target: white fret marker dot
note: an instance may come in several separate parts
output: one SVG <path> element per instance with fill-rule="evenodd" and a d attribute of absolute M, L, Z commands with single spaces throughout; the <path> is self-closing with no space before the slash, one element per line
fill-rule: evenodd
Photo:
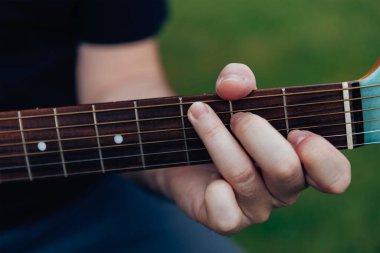
<path fill-rule="evenodd" d="M 45 142 L 39 142 L 37 146 L 40 151 L 45 151 L 47 147 Z"/>
<path fill-rule="evenodd" d="M 114 142 L 117 144 L 121 144 L 123 141 L 123 136 L 119 135 L 115 135 L 114 138 Z"/>

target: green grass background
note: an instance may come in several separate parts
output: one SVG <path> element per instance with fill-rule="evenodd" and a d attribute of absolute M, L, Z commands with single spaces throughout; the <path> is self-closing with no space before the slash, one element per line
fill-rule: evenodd
<path fill-rule="evenodd" d="M 213 92 L 216 77 L 223 66 L 231 62 L 241 62 L 250 66 L 254 71 L 260 88 L 353 80 L 365 73 L 380 55 L 380 0 L 330 0 L 308 1 L 303 0 L 283 1 L 222 0 L 207 1 L 203 0 L 170 0 L 171 11 L 170 18 L 160 37 L 163 60 L 169 80 L 180 94 L 187 95 L 208 92 Z M 380 252 L 380 147 L 373 145 L 345 153 L 352 163 L 353 181 L 347 192 L 341 196 L 330 196 L 318 193 L 311 189 L 306 190 L 296 205 L 286 209 L 275 210 L 267 223 L 248 228 L 232 237 L 249 252 L 362 252 Z"/>

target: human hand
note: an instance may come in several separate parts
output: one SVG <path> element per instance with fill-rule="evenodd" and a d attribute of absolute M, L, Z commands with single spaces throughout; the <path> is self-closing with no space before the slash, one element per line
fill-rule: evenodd
<path fill-rule="evenodd" d="M 167 170 L 165 178 L 166 192 L 189 216 L 217 232 L 226 234 L 235 232 L 252 224 L 261 223 L 267 220 L 273 208 L 284 207 L 291 205 L 297 200 L 299 193 L 309 185 L 322 192 L 334 194 L 340 194 L 348 187 L 351 178 L 349 162 L 341 153 L 322 137 L 307 131 L 292 130 L 286 139 L 264 119 L 251 113 L 235 113 L 231 120 L 231 126 L 234 136 L 229 132 L 209 105 L 198 102 L 192 105 L 188 112 L 188 118 L 204 143 L 213 161 L 213 165 L 200 165 Z M 256 86 L 255 78 L 252 72 L 247 66 L 240 64 L 230 64 L 224 68 L 218 78 L 216 86 L 217 94 L 222 98 L 228 100 L 236 100 L 247 96 Z M 257 163 L 253 164 L 252 159 Z"/>

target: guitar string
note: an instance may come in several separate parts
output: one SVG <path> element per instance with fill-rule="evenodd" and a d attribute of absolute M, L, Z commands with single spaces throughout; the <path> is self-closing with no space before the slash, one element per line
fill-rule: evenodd
<path fill-rule="evenodd" d="M 124 159 L 136 157 L 141 157 L 140 153 L 136 154 L 134 154 L 121 156 L 117 156 L 103 157 L 101 160 L 100 157 L 96 158 L 83 159 L 75 160 L 69 160 L 65 161 L 65 164 L 69 164 L 87 162 L 96 161 L 107 160 L 120 159 Z M 144 156 L 156 155 L 160 155 L 185 152 L 199 151 L 203 151 L 207 149 L 205 148 L 194 148 L 192 149 L 183 149 L 171 151 L 156 152 L 150 153 L 144 153 Z M 50 162 L 46 163 L 43 163 L 31 164 L 31 167 L 44 166 L 58 165 L 62 165 L 62 162 Z M 14 165 L 16 166 L 9 166 L 1 168 L 0 167 L 0 171 L 3 171 L 15 169 L 25 168 L 25 164 L 24 166 Z"/>
<path fill-rule="evenodd" d="M 332 115 L 340 116 L 346 113 L 356 113 L 366 111 L 370 111 L 379 110 L 380 107 L 372 107 L 374 108 L 369 108 L 358 110 L 345 111 L 321 114 L 308 115 L 296 116 L 284 118 L 278 118 L 266 119 L 270 122 L 288 120 L 304 118 L 317 117 Z M 190 130 L 194 128 L 188 127 L 186 128 L 179 128 L 163 129 L 147 131 L 135 132 L 123 133 L 123 135 L 129 135 L 144 134 L 171 131 Z M 60 141 L 66 141 L 81 140 L 97 138 L 103 138 L 113 136 L 116 134 L 104 134 L 97 136 L 86 136 L 66 138 L 61 138 Z M 23 145 L 23 142 L 13 142 L 11 143 L 1 143 L 0 147 L 5 146 L 10 146 Z M 239 110 L 233 111 L 234 113 L 241 112 L 252 112 L 253 110 L 246 109 L 248 110 Z M 124 121 L 113 121 L 106 124 L 118 124 L 125 123 Z M 308 128 L 311 128 L 327 126 L 332 126 L 335 124 L 330 125 L 322 125 L 308 126 Z M 25 144 L 34 144 L 40 142 L 41 141 L 33 141 L 25 142 Z M 49 129 L 31 129 L 28 132 L 47 130 Z M 44 142 L 54 142 L 59 141 L 56 139 L 52 139 L 48 140 L 44 140 Z M 61 130 L 61 127 L 52 127 L 48 130 Z M 25 132 L 25 130 L 18 130 L 13 133 L 18 133 Z M 86 127 L 84 126 L 75 126 L 75 125 L 70 128 L 75 128 Z M 356 123 L 365 123 L 363 120 Z M 95 126 L 95 124 L 90 124 L 88 126 Z M 174 118 L 184 118 L 179 116 Z M 0 132 L 0 134 L 6 134 L 1 132 Z M 334 125 L 342 125 L 340 124 L 336 124 Z M 283 130 L 282 128 L 278 130 Z M 98 126 L 100 124 L 96 124 Z"/>
<path fill-rule="evenodd" d="M 359 86 L 355 87 L 321 90 L 317 91 L 310 91 L 298 92 L 282 94 L 277 94 L 257 96 L 252 95 L 241 99 L 240 100 L 258 99 L 263 98 L 276 97 L 291 96 L 300 95 L 321 93 L 325 93 L 334 91 L 338 91 L 351 90 L 372 88 L 380 86 L 380 84 L 373 84 L 362 87 Z M 156 108 L 166 106 L 179 106 L 181 103 L 170 103 L 166 104 L 152 105 L 142 106 L 130 106 L 117 108 L 103 109 L 97 109 L 95 113 L 105 112 L 125 110 L 129 110 L 149 108 Z M 92 113 L 92 110 L 88 110 L 84 111 L 68 112 L 57 113 L 57 116 L 73 115 L 80 114 Z M 21 119 L 37 118 L 54 116 L 54 114 L 46 114 L 44 115 L 38 115 L 22 116 Z M 19 119 L 17 117 L 8 117 L 4 118 L 0 118 L 0 122 L 2 121 Z M 211 100 L 206 100 L 202 102 L 208 103 L 213 102 L 222 102 L 226 100 L 218 100 L 215 99 Z M 189 105 L 195 102 L 195 101 L 191 102 L 183 102 L 182 105 Z M 339 85 L 342 83 L 337 83 L 333 84 L 326 84 L 326 86 L 333 85 Z M 288 87 L 284 89 L 290 89 L 297 88 L 297 85 L 292 87 Z M 281 88 L 267 89 L 276 91 Z M 174 96 L 168 98 L 177 99 L 178 101 L 178 97 Z M 304 87 L 313 87 L 312 85 L 310 86 L 301 86 Z M 133 102 L 131 101 L 119 101 L 122 102 Z M 216 94 L 205 94 L 211 96 Z M 50 107 L 45 109 L 51 109 Z M 354 81 L 350 83 L 355 83 Z M 86 106 L 85 104 L 81 106 Z"/>
<path fill-rule="evenodd" d="M 167 167 L 170 166 L 176 166 L 187 165 L 187 162 L 177 162 L 173 163 L 165 163 L 157 165 L 146 165 L 145 169 L 151 169 L 157 166 Z M 106 172 L 114 172 L 126 170 L 134 171 L 143 169 L 143 167 L 141 166 L 136 166 L 134 167 L 125 167 L 121 168 L 107 169 Z M 81 175 L 87 174 L 100 173 L 101 172 L 97 170 L 94 170 L 90 171 L 85 171 L 70 173 L 68 173 L 68 176 Z M 55 177 L 60 177 L 63 175 L 59 174 L 50 174 L 52 175 L 39 176 L 35 176 L 32 178 L 36 179 L 39 179 Z M 27 179 L 23 177 L 17 177 L 9 180 L 5 179 L 6 180 L 2 179 L 0 182 L 0 184 L 4 182 L 19 181 Z M 205 159 L 203 160 L 199 160 L 189 161 L 194 164 L 192 165 L 211 162 L 213 161 L 210 159 Z"/>
<path fill-rule="evenodd" d="M 148 153 L 144 155 L 156 155 L 172 153 L 181 152 L 187 152 L 197 150 L 206 150 L 206 148 L 198 148 L 196 149 L 185 149 L 173 151 L 160 152 L 156 153 Z M 108 157 L 103 159 L 109 159 L 128 158 L 137 156 L 138 157 L 142 155 L 140 153 L 135 155 L 131 155 L 114 157 Z M 4 170 L 14 169 L 25 168 L 25 166 L 9 166 L 0 168 L 0 171 L 6 171 Z M 139 145 L 139 143 L 132 143 L 134 144 L 118 145 L 102 146 L 102 149 L 107 148 L 124 146 L 135 145 Z M 39 166 L 55 165 L 59 165 L 63 162 L 59 162 L 57 163 L 52 163 L 36 164 L 30 166 L 34 167 Z M 43 155 L 49 153 L 57 153 L 61 151 L 52 151 L 50 152 L 45 152 L 41 153 L 37 152 L 32 153 L 28 153 L 28 155 Z M 99 158 L 95 159 L 87 160 L 86 159 L 82 159 L 70 161 L 69 163 L 78 162 L 83 162 L 97 160 L 102 160 Z M 354 133 L 351 135 L 356 135 L 368 133 L 373 133 L 380 132 L 380 130 L 373 130 L 369 131 Z M 172 140 L 158 141 L 152 143 L 164 143 L 176 141 L 184 141 L 184 139 L 174 139 Z M 326 138 L 339 137 L 347 136 L 347 134 L 339 134 L 337 135 L 327 135 L 322 137 Z M 86 150 L 93 149 L 97 149 L 97 147 L 93 147 L 91 148 L 87 148 L 68 150 L 64 150 L 64 152 Z M 24 157 L 24 154 L 15 156 L 0 157 L 0 158 L 19 157 Z M 189 138 L 186 140 L 197 140 L 202 141 L 198 138 Z M 342 146 L 334 146 L 338 148 L 344 148 L 348 146 L 346 145 Z M 355 144 L 358 145 L 363 145 L 361 144 Z M 148 142 L 144 144 L 149 144 Z M 64 162 L 67 163 L 69 162 Z"/>
<path fill-rule="evenodd" d="M 188 160 L 184 162 L 165 163 L 150 165 L 146 165 L 144 169 L 144 170 L 149 169 L 158 168 L 162 167 L 162 168 L 171 166 L 175 167 L 176 166 L 185 166 L 188 164 Z M 125 171 L 123 172 L 132 171 L 143 170 L 143 166 L 137 166 L 133 167 L 123 167 L 119 168 L 107 169 L 106 170 L 107 173 L 112 172 Z M 81 175 L 98 173 L 102 173 L 101 170 L 91 170 L 89 171 L 71 172 L 66 175 L 70 176 Z M 16 181 L 29 180 L 29 177 L 13 177 L 15 178 L 7 179 L 1 179 L 0 183 L 11 182 Z M 212 163 L 212 159 L 204 159 L 200 160 L 190 160 L 191 165 L 199 164 Z M 33 176 L 34 179 L 39 179 L 57 177 L 62 177 L 65 175 L 61 174 L 49 174 L 51 175 L 37 176 Z M 368 143 L 354 144 L 354 148 L 355 147 L 363 145 L 368 145 L 379 144 L 380 142 L 370 142 Z M 345 147 L 347 146 L 343 146 L 341 147 Z"/>
<path fill-rule="evenodd" d="M 380 95 L 376 95 L 374 96 L 369 96 L 365 97 L 348 99 L 328 101 L 324 101 L 312 103 L 304 103 L 284 106 L 282 105 L 276 106 L 260 107 L 251 109 L 247 109 L 236 111 L 232 112 L 251 112 L 264 110 L 275 109 L 281 109 L 291 107 L 310 106 L 308 105 L 325 104 L 336 103 L 340 102 L 351 101 L 369 99 L 379 98 Z M 172 119 L 181 118 L 187 118 L 187 114 L 182 116 L 180 115 L 178 116 L 171 116 L 151 118 L 139 119 L 139 122 L 143 122 L 147 121 L 158 120 Z M 131 120 L 123 120 L 117 121 L 101 122 L 97 122 L 98 126 L 114 124 L 125 123 L 136 123 L 136 119 Z M 89 123 L 87 124 L 79 124 L 73 125 L 59 126 L 59 129 L 62 129 L 78 127 L 95 126 L 95 123 Z M 29 132 L 47 130 L 56 129 L 56 127 L 41 127 L 39 128 L 23 129 L 24 132 Z M 5 131 L 0 131 L 0 135 L 1 134 L 19 133 L 21 130 L 7 130 Z M 232 111 L 222 111 L 220 112 L 215 112 L 218 114 L 230 114 Z M 286 118 L 280 118 L 277 120 L 283 120 Z M 289 118 L 287 119 L 291 119 L 295 117 Z M 322 115 L 324 114 L 319 114 Z"/>

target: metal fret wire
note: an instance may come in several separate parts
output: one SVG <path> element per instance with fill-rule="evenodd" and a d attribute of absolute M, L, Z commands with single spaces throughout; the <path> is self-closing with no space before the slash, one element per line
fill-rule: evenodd
<path fill-rule="evenodd" d="M 307 115 L 291 117 L 267 119 L 268 122 L 279 121 L 293 119 L 316 117 L 331 115 L 340 115 L 348 112 L 342 111 L 344 112 L 338 112 L 321 114 Z M 74 137 L 70 138 L 56 139 L 44 140 L 44 142 L 71 141 L 76 140 L 80 140 L 98 138 L 104 138 L 114 136 L 114 134 L 105 134 L 107 135 Z M 123 135 L 130 135 L 143 134 L 164 132 L 171 131 L 192 130 L 192 127 L 188 127 L 186 128 L 181 128 L 163 129 L 147 131 L 141 131 L 126 133 Z M 299 129 L 305 129 L 321 127 L 326 127 L 331 126 L 342 125 L 340 122 L 339 124 L 317 125 L 298 128 Z M 348 113 L 355 113 L 366 111 L 376 110 L 380 110 L 380 107 L 373 107 L 375 108 L 370 108 L 359 110 L 352 110 Z M 8 146 L 23 145 L 24 142 L 14 143 L 4 143 L 0 144 L 0 147 L 4 146 Z M 380 120 L 379 118 L 374 120 L 361 121 L 351 122 L 352 123 L 362 123 Z M 35 144 L 40 141 L 31 141 L 29 142 L 25 142 L 25 144 Z M 250 112 L 254 110 L 240 110 L 234 112 Z M 114 122 L 107 123 L 110 124 L 118 124 L 123 122 L 118 121 Z M 61 129 L 61 127 L 49 128 L 52 129 Z M 151 120 L 157 120 L 161 118 L 148 119 Z M 34 131 L 42 131 L 39 129 L 34 129 Z M 278 129 L 278 131 L 286 130 L 288 129 Z M 178 117 L 172 117 L 175 118 L 183 118 L 180 116 Z M 76 128 L 78 126 L 72 126 L 72 128 Z M 94 126 L 94 124 L 90 124 L 89 126 Z M 25 132 L 25 129 L 20 131 Z M 21 133 L 18 130 L 17 133 Z M 224 125 L 229 125 L 228 123 Z"/>
<path fill-rule="evenodd" d="M 31 181 L 33 180 L 32 173 L 30 168 L 30 164 L 27 150 L 27 146 L 26 148 L 24 133 L 22 132 L 23 128 L 23 124 L 21 118 L 21 111 L 17 111 L 18 115 L 19 128 L 21 131 L 21 137 L 23 144 L 24 157 L 25 159 L 28 175 L 29 180 Z"/>
<path fill-rule="evenodd" d="M 282 98 L 283 98 L 284 117 L 286 128 L 287 133 L 289 133 L 289 119 L 287 109 L 287 104 L 286 93 L 286 89 L 284 88 L 280 89 L 282 90 L 282 94 L 283 94 Z"/>
<path fill-rule="evenodd" d="M 380 84 L 375 84 L 369 85 L 363 87 L 357 86 L 359 87 L 350 87 L 346 89 L 338 88 L 340 89 L 334 89 L 314 91 L 296 92 L 292 93 L 288 93 L 284 96 L 290 96 L 306 94 L 325 93 L 335 91 L 351 90 L 360 89 L 372 88 L 380 86 Z M 125 110 L 133 110 L 135 109 L 134 105 L 129 107 L 125 107 L 106 109 L 100 109 L 96 111 L 97 113 L 102 112 L 116 111 Z M 262 98 L 277 97 L 282 97 L 284 94 L 276 94 L 272 95 L 254 96 L 249 96 L 239 100 L 245 100 Z M 169 104 L 163 104 L 147 106 L 139 106 L 138 109 L 151 108 L 161 107 L 166 106 L 175 106 L 180 104 L 178 103 L 171 103 Z M 91 113 L 93 111 L 79 111 L 77 112 L 60 113 L 56 115 L 58 116 L 71 115 Z M 46 117 L 52 116 L 55 114 L 44 114 L 46 115 L 41 115 L 25 116 L 21 119 Z M 8 117 L 6 118 L 0 118 L 0 121 L 4 121 L 8 120 L 19 119 L 16 117 Z M 205 100 L 204 103 L 217 102 L 221 102 L 224 100 Z M 326 84 L 326 86 L 333 85 L 338 85 L 342 83 L 335 83 L 333 84 Z M 194 102 L 186 102 L 182 105 L 189 105 Z M 292 87 L 288 87 L 285 89 L 297 88 L 297 85 Z M 355 82 L 350 82 L 350 84 L 354 83 L 359 81 L 353 81 Z M 279 88 L 274 88 L 273 90 L 281 89 Z M 313 88 L 313 85 L 308 86 Z M 214 95 L 212 94 L 205 94 L 208 95 Z M 309 87 L 307 86 L 301 86 L 304 87 Z M 357 98 L 358 100 L 362 98 Z M 123 102 L 128 102 L 127 100 Z M 172 97 L 175 98 L 177 97 Z"/>
<path fill-rule="evenodd" d="M 56 133 L 58 140 L 58 144 L 60 156 L 61 158 L 64 175 L 66 178 L 67 176 L 67 171 L 66 167 L 65 160 L 63 152 L 62 144 L 60 134 L 58 122 L 58 118 L 56 114 L 57 114 L 56 108 L 53 108 L 54 116 L 54 120 L 56 128 Z"/>
<path fill-rule="evenodd" d="M 101 167 L 102 173 L 105 173 L 105 169 L 104 167 L 103 156 L 100 141 L 98 127 L 97 123 L 97 119 L 95 111 L 96 110 L 95 105 L 92 105 L 93 113 L 94 128 L 95 130 L 97 144 Z"/>
<path fill-rule="evenodd" d="M 135 115 L 136 123 L 138 139 L 139 143 L 138 143 L 139 145 L 141 160 L 143 168 L 145 169 L 146 165 L 145 164 L 145 159 L 144 155 L 142 139 L 140 131 L 139 117 L 137 107 L 137 103 L 135 100 L 134 103 L 135 111 L 134 109 Z"/>
<path fill-rule="evenodd" d="M 182 100 L 182 97 L 179 97 L 180 105 L 181 121 L 182 126 L 183 130 L 182 129 L 183 134 L 185 149 L 186 150 L 188 150 L 188 143 L 186 131 L 185 127 L 184 116 Z M 190 165 L 190 159 L 189 154 L 190 153 L 186 152 L 186 159 L 189 165 Z"/>
<path fill-rule="evenodd" d="M 295 107 L 312 105 L 321 104 L 326 104 L 358 100 L 380 98 L 380 94 L 375 96 L 369 96 L 365 97 L 342 100 L 325 101 L 321 102 L 310 103 L 306 103 L 290 105 L 286 105 L 286 107 Z M 251 109 L 247 109 L 236 111 L 232 112 L 252 112 L 256 111 L 274 109 L 285 108 L 285 106 L 281 105 L 279 106 L 274 106 L 262 107 Z M 122 120 L 120 121 L 116 121 L 102 122 L 96 124 L 98 125 L 105 125 L 125 123 L 135 123 L 137 120 Z M 147 121 L 169 119 L 181 118 L 181 116 L 168 116 L 166 117 L 160 117 L 143 119 L 139 119 L 140 122 Z M 60 126 L 60 129 L 79 127 L 94 126 L 94 124 L 78 124 L 76 125 Z M 47 130 L 56 129 L 53 127 L 43 127 L 45 128 L 40 128 L 26 129 L 22 130 L 25 132 L 29 132 Z M 9 130 L 7 131 L 0 131 L 0 134 L 19 133 L 19 130 Z M 230 114 L 231 112 L 230 110 L 228 111 L 217 112 L 217 114 Z M 294 117 L 290 117 L 287 119 L 292 119 L 312 116 L 314 115 L 306 115 L 308 116 Z M 330 114 L 320 114 L 314 116 L 319 116 L 330 115 Z M 285 118 L 279 118 L 277 119 L 271 119 L 274 120 L 285 120 Z M 47 114 L 48 115 L 42 115 L 37 117 L 51 116 Z M 351 111 L 349 112 L 360 112 L 361 110 Z M 182 116 L 187 118 L 187 115 Z M 332 114 L 339 114 L 338 112 Z M 223 101 L 216 101 L 219 102 L 225 102 Z M 370 108 L 366 110 L 371 110 Z M 371 108 L 376 109 L 378 108 Z M 136 108 L 139 109 L 141 108 Z"/>

